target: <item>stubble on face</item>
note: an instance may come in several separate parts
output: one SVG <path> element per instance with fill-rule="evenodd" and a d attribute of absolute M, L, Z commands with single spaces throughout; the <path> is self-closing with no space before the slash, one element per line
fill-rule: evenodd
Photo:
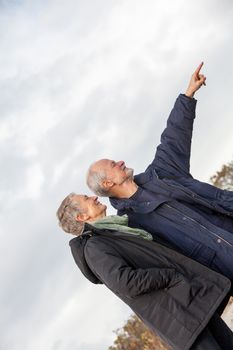
<path fill-rule="evenodd" d="M 133 178 L 133 172 L 134 172 L 132 168 L 128 168 L 123 161 L 116 162 L 114 161 L 109 161 L 114 163 L 115 165 L 110 170 L 109 175 L 109 179 L 113 181 L 115 184 L 120 185 L 126 181 L 128 180 L 132 180 Z"/>
<path fill-rule="evenodd" d="M 131 168 L 126 168 L 125 170 L 126 172 L 127 180 L 133 180 L 133 178 L 134 170 Z"/>

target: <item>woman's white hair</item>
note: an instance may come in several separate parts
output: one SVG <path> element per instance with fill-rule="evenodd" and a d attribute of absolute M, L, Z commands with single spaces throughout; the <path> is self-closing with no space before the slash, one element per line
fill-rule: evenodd
<path fill-rule="evenodd" d="M 73 192 L 64 198 L 64 199 L 58 209 L 56 214 L 59 221 L 59 225 L 65 232 L 73 234 L 78 236 L 78 235 L 82 234 L 84 227 L 84 223 L 76 220 L 77 214 L 78 216 L 81 212 L 78 203 L 72 200 L 73 198 L 76 194 Z"/>

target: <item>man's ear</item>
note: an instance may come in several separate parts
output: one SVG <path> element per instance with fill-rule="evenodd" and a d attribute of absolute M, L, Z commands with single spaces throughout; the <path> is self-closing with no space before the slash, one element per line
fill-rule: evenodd
<path fill-rule="evenodd" d="M 86 214 L 82 213 L 83 214 L 80 214 L 76 216 L 76 220 L 80 222 L 85 222 L 91 218 Z"/>
<path fill-rule="evenodd" d="M 102 187 L 106 188 L 104 189 L 109 189 L 114 186 L 114 182 L 109 180 L 103 180 L 102 183 Z"/>

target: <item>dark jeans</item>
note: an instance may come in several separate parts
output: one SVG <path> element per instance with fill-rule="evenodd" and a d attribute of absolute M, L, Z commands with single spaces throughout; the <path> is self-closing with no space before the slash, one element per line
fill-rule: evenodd
<path fill-rule="evenodd" d="M 233 350 L 233 333 L 231 330 L 216 312 L 209 322 L 207 326 L 198 337 L 193 345 L 189 350 Z"/>

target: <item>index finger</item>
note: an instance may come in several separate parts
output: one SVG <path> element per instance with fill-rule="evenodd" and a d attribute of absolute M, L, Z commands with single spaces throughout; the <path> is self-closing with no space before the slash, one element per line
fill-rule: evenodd
<path fill-rule="evenodd" d="M 204 63 L 205 62 L 201 62 L 197 68 L 194 73 L 195 74 L 199 75 L 201 69 Z"/>

